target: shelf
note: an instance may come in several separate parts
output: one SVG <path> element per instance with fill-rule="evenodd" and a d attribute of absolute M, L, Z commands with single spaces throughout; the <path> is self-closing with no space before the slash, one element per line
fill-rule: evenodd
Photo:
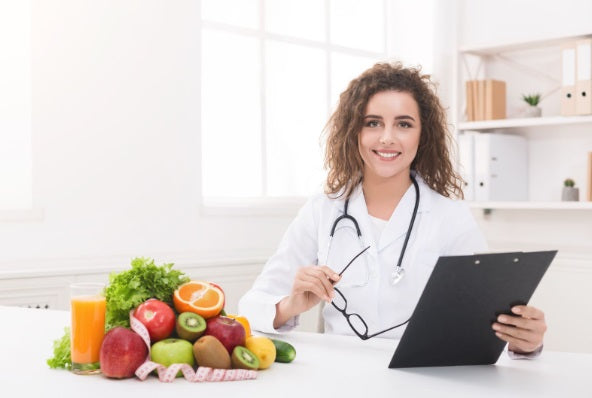
<path fill-rule="evenodd" d="M 566 42 L 582 39 L 590 38 L 590 34 L 584 34 L 582 35 L 574 35 L 557 38 L 557 37 L 520 42 L 515 42 L 503 44 L 485 45 L 466 47 L 459 48 L 460 53 L 471 54 L 480 56 L 484 56 L 510 52 L 534 49 L 554 46 L 558 46 Z"/>
<path fill-rule="evenodd" d="M 459 122 L 457 130 L 485 130 L 496 129 L 530 127 L 539 127 L 563 125 L 592 123 L 592 115 L 586 115 L 584 116 L 560 116 L 542 117 L 520 118 L 503 119 L 465 122 Z"/>
<path fill-rule="evenodd" d="M 590 201 L 567 202 L 555 201 L 519 201 L 509 202 L 511 201 L 483 202 L 467 201 L 467 202 L 471 208 L 482 209 L 497 209 L 520 210 L 592 210 L 592 202 Z"/>

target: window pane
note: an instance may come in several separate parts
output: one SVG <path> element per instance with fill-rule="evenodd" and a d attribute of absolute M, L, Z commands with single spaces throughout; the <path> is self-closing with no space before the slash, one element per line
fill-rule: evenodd
<path fill-rule="evenodd" d="M 202 95 L 201 100 L 202 136 L 202 160 L 203 196 L 210 197 L 225 196 L 244 197 L 262 195 L 261 178 L 261 124 L 259 43 L 257 39 L 206 29 L 202 29 Z"/>
<path fill-rule="evenodd" d="M 256 29 L 259 29 L 259 0 L 202 0 L 202 19 L 205 20 L 224 23 L 232 25 Z"/>
<path fill-rule="evenodd" d="M 325 2 L 318 0 L 266 0 L 265 21 L 267 31 L 274 33 L 292 36 L 307 39 L 321 41 L 325 41 Z"/>
<path fill-rule="evenodd" d="M 347 87 L 350 81 L 357 77 L 363 72 L 373 66 L 379 59 L 375 58 L 356 56 L 340 53 L 333 53 L 331 56 L 331 103 L 332 107 L 336 106 L 339 100 L 339 96 Z"/>
<path fill-rule="evenodd" d="M 0 209 L 5 210 L 29 209 L 32 207 L 31 102 L 31 6 L 30 1 L 11 1 L 9 2 L 0 2 Z"/>
<path fill-rule="evenodd" d="M 268 195 L 274 196 L 309 195 L 321 186 L 323 179 L 322 156 L 320 146 L 320 135 L 327 118 L 327 105 L 326 56 L 324 51 L 291 44 L 270 41 L 266 47 L 266 68 L 267 72 L 266 91 L 266 118 Z"/>
<path fill-rule="evenodd" d="M 349 47 L 378 52 L 384 52 L 385 45 L 384 36 L 384 23 L 385 13 L 384 0 L 330 0 L 330 16 L 331 20 L 330 39 L 332 43 Z"/>

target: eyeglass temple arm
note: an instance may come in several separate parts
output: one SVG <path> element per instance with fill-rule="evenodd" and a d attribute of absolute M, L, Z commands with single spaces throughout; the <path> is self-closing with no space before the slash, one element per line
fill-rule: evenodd
<path fill-rule="evenodd" d="M 359 253 L 354 257 L 350 261 L 339 274 L 340 277 L 354 261 L 361 255 L 371 247 L 369 246 L 368 246 L 365 248 Z"/>
<path fill-rule="evenodd" d="M 379 332 L 373 334 L 366 337 L 368 339 L 384 333 L 399 327 L 404 325 L 408 323 L 409 322 L 411 318 L 410 318 L 404 322 Z"/>

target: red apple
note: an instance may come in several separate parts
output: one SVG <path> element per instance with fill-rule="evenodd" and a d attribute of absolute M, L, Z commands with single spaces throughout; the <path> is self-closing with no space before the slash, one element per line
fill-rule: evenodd
<path fill-rule="evenodd" d="M 128 378 L 133 377 L 136 369 L 146 360 L 148 353 L 148 349 L 144 341 L 138 334 L 131 330 L 123 327 L 115 327 L 108 332 L 104 337 L 100 351 L 100 363 L 102 374 L 108 377 L 115 378 Z"/>
<path fill-rule="evenodd" d="M 215 337 L 222 343 L 229 353 L 231 355 L 234 348 L 238 345 L 245 346 L 246 333 L 244 327 L 237 320 L 224 316 L 215 316 L 207 320 L 205 335 L 210 335 Z"/>
<path fill-rule="evenodd" d="M 134 316 L 147 328 L 152 343 L 162 340 L 170 336 L 175 327 L 176 321 L 174 312 L 168 304 L 156 299 L 149 299 L 137 307 L 134 312 Z"/>

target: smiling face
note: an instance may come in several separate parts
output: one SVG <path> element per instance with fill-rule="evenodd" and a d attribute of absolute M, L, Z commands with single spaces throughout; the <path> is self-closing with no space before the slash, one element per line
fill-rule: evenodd
<path fill-rule="evenodd" d="M 410 93 L 389 90 L 376 93 L 369 100 L 365 110 L 363 126 L 358 137 L 358 148 L 364 163 L 363 178 L 365 183 L 372 182 L 381 183 L 391 181 L 408 182 L 411 164 L 417 153 L 420 138 L 421 124 L 418 104 Z"/>

